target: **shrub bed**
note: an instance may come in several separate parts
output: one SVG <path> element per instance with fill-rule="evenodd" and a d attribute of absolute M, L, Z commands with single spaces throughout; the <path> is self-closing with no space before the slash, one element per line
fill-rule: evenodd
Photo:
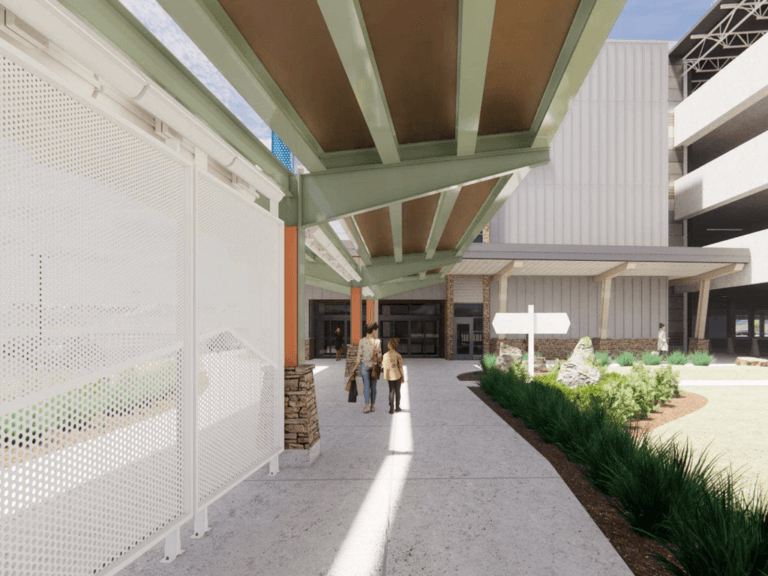
<path fill-rule="evenodd" d="M 529 380 L 520 366 L 514 366 L 505 374 L 493 368 L 482 380 L 481 387 L 493 399 L 542 435 L 543 439 L 558 446 L 571 460 L 585 465 L 587 478 L 603 493 L 618 498 L 624 510 L 622 514 L 638 532 L 657 540 L 669 550 L 686 570 L 681 570 L 658 554 L 657 561 L 678 576 L 768 576 L 768 511 L 759 494 L 751 501 L 743 501 L 734 495 L 734 480 L 730 472 L 716 472 L 711 464 L 705 464 L 706 449 L 695 464 L 688 443 L 680 450 L 674 436 L 665 443 L 652 444 L 648 437 L 634 438 L 625 422 L 635 409 L 651 410 L 655 404 L 676 393 L 676 375 L 668 365 L 652 374 L 643 366 L 635 365 L 630 375 L 606 374 L 599 383 L 573 391 L 556 383 L 556 374 L 550 374 Z"/>
<path fill-rule="evenodd" d="M 615 361 L 621 366 L 629 366 L 635 363 L 637 360 L 635 356 L 632 352 L 627 351 L 620 353 L 620 355 L 616 357 Z"/>

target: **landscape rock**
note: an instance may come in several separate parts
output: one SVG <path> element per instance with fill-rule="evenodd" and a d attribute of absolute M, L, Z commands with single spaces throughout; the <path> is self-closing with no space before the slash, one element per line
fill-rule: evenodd
<path fill-rule="evenodd" d="M 515 362 L 521 361 L 523 354 L 520 349 L 499 341 L 497 352 L 497 358 L 495 367 L 505 373 Z"/>
<path fill-rule="evenodd" d="M 751 366 L 759 366 L 768 367 L 768 359 L 759 358 L 755 357 L 738 357 L 736 360 L 736 365 Z"/>
<path fill-rule="evenodd" d="M 535 357 L 534 360 L 534 373 L 545 373 L 549 371 L 546 364 L 546 359 L 542 357 Z"/>
<path fill-rule="evenodd" d="M 599 370 L 596 366 L 596 361 L 593 346 L 589 337 L 583 337 L 576 346 L 573 352 L 566 362 L 561 365 L 557 380 L 557 382 L 568 386 L 574 388 L 596 383 L 600 380 L 600 374 Z"/>

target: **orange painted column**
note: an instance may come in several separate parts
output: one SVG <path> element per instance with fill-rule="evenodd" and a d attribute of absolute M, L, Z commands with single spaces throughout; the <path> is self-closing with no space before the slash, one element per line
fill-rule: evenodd
<path fill-rule="evenodd" d="M 366 324 L 371 324 L 375 322 L 375 306 L 376 302 L 373 300 L 366 300 Z"/>
<path fill-rule="evenodd" d="M 299 294 L 298 285 L 298 226 L 285 226 L 285 241 L 284 284 L 285 288 L 284 307 L 284 334 L 285 342 L 284 362 L 286 367 L 293 367 L 298 366 L 298 298 Z"/>
<path fill-rule="evenodd" d="M 361 330 L 361 325 L 362 321 L 361 316 L 361 305 L 362 307 L 361 295 L 362 289 L 359 287 L 351 287 L 351 333 L 350 338 L 351 344 L 357 345 L 362 337 Z"/>

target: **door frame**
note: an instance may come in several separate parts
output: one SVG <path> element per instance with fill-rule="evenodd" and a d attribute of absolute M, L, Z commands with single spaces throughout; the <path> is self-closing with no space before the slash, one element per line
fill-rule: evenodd
<path fill-rule="evenodd" d="M 478 353 L 475 350 L 473 335 L 474 325 L 474 317 L 455 317 L 453 329 L 454 331 L 454 351 L 453 349 L 454 358 L 458 360 L 478 360 L 482 359 L 482 345 Z M 460 324 L 469 326 L 469 342 L 470 354 L 458 354 L 458 325 Z"/>

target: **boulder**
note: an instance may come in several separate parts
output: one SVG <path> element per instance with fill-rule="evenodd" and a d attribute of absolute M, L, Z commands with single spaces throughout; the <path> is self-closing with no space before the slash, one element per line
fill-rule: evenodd
<path fill-rule="evenodd" d="M 534 373 L 545 373 L 549 371 L 546 364 L 546 359 L 542 357 L 534 357 Z"/>
<path fill-rule="evenodd" d="M 736 365 L 753 366 L 759 366 L 768 367 L 768 359 L 759 358 L 755 357 L 738 357 L 736 360 Z"/>
<path fill-rule="evenodd" d="M 512 364 L 521 360 L 523 355 L 522 351 L 518 348 L 512 346 L 502 342 L 499 342 L 497 350 L 497 358 L 495 367 L 503 372 L 506 372 Z"/>
<path fill-rule="evenodd" d="M 596 361 L 593 346 L 589 337 L 583 337 L 579 342 L 571 355 L 566 362 L 561 365 L 557 380 L 557 382 L 568 386 L 574 388 L 596 383 L 600 380 L 600 372 L 596 365 Z"/>

